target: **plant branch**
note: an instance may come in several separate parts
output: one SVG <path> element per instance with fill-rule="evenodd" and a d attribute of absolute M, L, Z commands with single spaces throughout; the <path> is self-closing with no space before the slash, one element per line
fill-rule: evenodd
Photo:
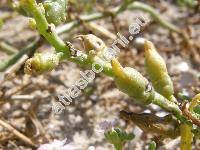
<path fill-rule="evenodd" d="M 55 33 L 60 34 L 71 31 L 73 29 L 81 25 L 81 21 L 88 22 L 89 22 L 111 16 L 110 15 L 109 13 L 98 12 L 100 13 L 96 13 L 89 15 L 84 15 L 80 16 L 80 20 L 76 20 L 68 23 L 64 25 L 60 26 L 55 29 Z M 158 12 L 155 11 L 152 7 L 140 2 L 133 2 L 133 3 L 129 5 L 126 9 L 136 9 L 141 10 L 147 12 L 159 23 L 164 27 L 172 31 L 179 33 L 181 33 L 179 29 L 170 23 L 162 19 Z M 48 24 L 45 19 L 40 12 L 39 14 L 37 13 L 41 11 L 37 9 L 36 13 L 37 12 L 35 16 L 38 16 L 38 27 L 42 26 L 42 31 L 40 28 L 40 32 L 47 36 L 45 36 L 45 38 L 52 43 L 54 43 L 55 48 L 59 49 L 63 47 L 64 47 L 63 51 L 65 49 L 67 49 L 66 46 L 63 41 L 60 41 L 60 40 L 56 34 L 54 33 L 55 37 L 50 33 L 48 33 L 47 34 L 46 29 L 48 29 Z M 23 52 L 19 52 L 19 54 L 17 54 L 4 62 L 0 63 L 0 71 L 3 71 L 13 64 L 23 55 L 20 54 L 26 54 Z M 124 9 L 120 9 L 121 6 L 117 6 L 119 7 L 113 8 L 110 12 L 115 15 L 116 15 L 126 10 Z M 84 64 L 84 61 L 87 60 L 86 55 L 83 55 L 83 58 L 79 57 L 81 59 L 77 60 L 77 61 L 82 64 Z M 37 42 L 33 42 L 35 43 L 31 46 L 33 47 L 37 50 L 38 46 Z M 29 53 L 27 52 L 32 50 L 30 48 L 26 51 L 24 52 Z M 39 19 L 40 17 L 43 21 L 41 23 Z M 107 70 L 110 70 L 108 67 Z M 25 49 L 26 49 L 25 47 L 22 51 Z"/>
<path fill-rule="evenodd" d="M 168 100 L 163 96 L 156 92 L 155 91 L 155 95 L 153 100 L 152 103 L 159 106 L 163 109 L 169 112 L 170 112 L 178 118 L 176 119 L 178 119 L 182 122 L 188 123 L 189 124 L 188 120 L 183 116 L 182 112 L 179 108 L 178 105 L 177 105 L 173 102 Z"/>
<path fill-rule="evenodd" d="M 46 19 L 39 8 L 39 6 L 35 3 L 30 2 L 28 3 L 27 4 L 29 9 L 28 10 L 34 17 L 34 18 L 36 21 L 37 27 L 40 33 L 48 40 L 50 44 L 54 46 L 58 53 L 60 51 L 65 53 L 67 57 L 66 58 L 70 61 L 72 61 L 82 65 L 86 65 L 89 66 L 93 63 L 98 62 L 99 64 L 99 60 L 93 59 L 92 60 L 85 54 L 80 51 L 76 51 L 76 56 L 71 56 L 71 55 L 70 51 L 75 49 L 69 46 L 71 45 L 67 45 L 58 37 L 57 33 L 64 32 L 64 30 L 60 30 L 59 32 L 55 33 L 55 31 L 52 31 L 52 33 L 49 33 L 46 31 L 49 25 L 48 24 Z M 185 119 L 182 115 L 182 113 L 178 106 L 175 104 L 169 101 L 165 98 L 156 92 L 155 95 L 155 99 L 154 97 L 153 103 L 158 105 L 164 109 L 172 113 L 176 116 L 183 121 L 185 121 Z M 110 64 L 102 64 L 104 73 L 109 76 L 113 76 L 113 73 L 112 68 Z M 97 13 L 96 15 L 95 13 L 95 17 L 90 15 L 91 16 L 87 16 L 87 21 L 93 20 L 94 19 L 101 18 L 106 14 L 101 13 Z M 114 13 L 119 13 L 120 7 L 124 7 L 124 5 L 122 5 L 113 10 Z M 71 25 L 72 28 L 73 26 L 74 25 L 78 25 L 78 22 L 72 22 Z M 135 7 L 137 6 L 138 9 L 139 5 L 137 2 Z M 133 5 L 135 3 L 134 1 Z M 125 9 L 120 9 L 123 10 Z"/>
<path fill-rule="evenodd" d="M 193 135 L 191 131 L 192 131 L 192 126 L 191 126 L 187 124 L 183 123 L 183 125 L 182 123 L 180 127 L 181 135 L 181 139 L 180 150 L 190 150 L 192 149 L 192 145 L 191 142 L 192 144 Z"/>
<path fill-rule="evenodd" d="M 25 54 L 31 55 L 35 50 L 35 49 L 41 45 L 41 40 L 42 39 L 38 38 L 35 40 L 26 47 L 17 53 L 12 56 L 11 56 L 4 61 L 0 63 L 0 72 L 3 72 L 4 71 L 9 67 L 14 64 Z"/>
<path fill-rule="evenodd" d="M 27 8 L 27 9 L 33 16 L 36 22 L 36 25 L 38 30 L 40 34 L 44 36 L 47 41 L 54 47 L 57 52 L 63 52 L 66 57 L 68 57 L 70 56 L 70 52 L 69 48 L 59 37 L 55 31 L 55 27 L 52 25 L 48 24 L 47 20 L 40 7 L 35 1 L 36 0 L 22 0 L 22 5 Z"/>
<path fill-rule="evenodd" d="M 0 51 L 7 53 L 8 55 L 17 53 L 19 51 L 17 49 L 11 46 L 4 42 L 1 42 L 0 45 Z"/>
<path fill-rule="evenodd" d="M 132 1 L 128 3 L 123 3 L 123 4 L 112 9 L 108 12 L 104 11 L 106 12 L 100 12 L 88 15 L 83 15 L 79 17 L 79 20 L 76 20 L 66 24 L 66 25 L 61 26 L 56 29 L 56 33 L 60 34 L 61 33 L 68 32 L 74 28 L 79 26 L 83 23 L 80 22 L 90 22 L 92 21 L 101 19 L 106 17 L 110 17 L 111 15 L 115 16 L 122 12 L 126 10 L 128 6 L 128 4 L 133 3 L 134 0 L 130 0 Z"/>
<path fill-rule="evenodd" d="M 27 144 L 32 146 L 35 147 L 36 147 L 36 144 L 29 138 L 28 137 L 21 133 L 9 124 L 4 121 L 0 119 L 0 125 L 7 129 L 9 131 L 21 140 Z"/>
<path fill-rule="evenodd" d="M 199 118 L 194 117 L 190 111 L 189 111 L 187 107 L 187 103 L 184 103 L 182 107 L 182 111 L 185 116 L 192 121 L 192 123 L 198 126 L 199 128 L 200 126 L 200 122 Z"/>
<path fill-rule="evenodd" d="M 57 33 L 53 29 L 49 32 L 46 30 L 49 28 L 49 24 L 48 24 L 46 19 L 40 8 L 36 3 L 35 1 L 33 2 L 32 0 L 28 0 L 28 3 L 26 0 L 25 5 L 25 6 L 29 8 L 28 10 L 33 16 L 36 21 L 37 28 L 40 34 L 42 34 L 47 40 L 56 50 L 58 52 L 63 52 L 68 60 L 79 64 L 84 65 L 90 66 L 93 63 L 98 62 L 98 60 L 90 60 L 88 56 L 80 51 L 77 51 L 77 52 L 76 56 L 71 56 L 71 55 L 70 51 L 73 49 L 68 45 L 67 45 L 59 38 L 57 34 L 66 31 L 66 29 L 68 29 L 76 26 L 80 23 L 77 21 L 72 22 L 68 24 L 68 28 L 62 29 L 57 30 Z M 158 93 L 155 93 L 155 99 L 154 97 L 153 103 L 174 114 L 175 116 L 183 121 L 185 121 L 185 119 L 182 115 L 181 111 L 177 105 L 169 101 Z M 12 64 L 24 54 L 30 51 L 30 49 L 33 50 L 33 46 L 35 49 L 36 43 L 33 43 L 13 57 L 3 65 L 1 65 L 1 69 L 0 70 L 4 70 L 7 66 L 9 66 Z M 96 13 L 92 15 L 90 15 L 85 18 L 82 15 L 82 19 L 86 21 L 90 21 L 104 17 L 107 14 L 103 13 Z M 109 76 L 113 76 L 112 68 L 110 64 L 103 64 L 104 72 L 105 74 Z M 142 8 L 145 10 L 146 7 L 139 5 L 140 3 L 139 4 L 134 2 L 133 5 L 136 8 Z M 120 6 L 113 10 L 114 13 L 118 13 L 120 12 Z M 153 13 L 155 16 L 157 15 Z M 34 41 L 37 42 L 39 41 Z"/>
<path fill-rule="evenodd" d="M 72 29 L 81 25 L 81 21 L 88 22 L 95 21 L 93 20 L 98 20 L 103 18 L 110 17 L 110 13 L 111 14 L 115 16 L 124 11 L 128 9 L 132 10 L 136 10 L 136 9 L 149 13 L 154 20 L 160 24 L 160 25 L 169 30 L 177 33 L 182 35 L 183 34 L 181 30 L 177 27 L 171 23 L 167 21 L 152 7 L 141 2 L 135 1 L 133 3 L 133 0 L 131 4 L 131 2 L 127 3 L 130 4 L 126 7 L 123 5 L 117 7 L 110 10 L 109 13 L 103 12 L 96 13 L 89 15 L 83 15 L 79 17 L 80 19 L 81 20 L 76 20 L 59 27 L 56 29 L 56 33 L 60 34 L 62 33 L 71 31 Z"/>
<path fill-rule="evenodd" d="M 136 10 L 135 9 L 141 10 L 150 14 L 154 20 L 160 24 L 160 25 L 169 30 L 175 32 L 179 34 L 182 34 L 182 31 L 177 27 L 164 19 L 163 18 L 154 8 L 148 5 L 141 2 L 136 1 L 134 2 L 130 5 L 127 7 L 130 9 Z"/>

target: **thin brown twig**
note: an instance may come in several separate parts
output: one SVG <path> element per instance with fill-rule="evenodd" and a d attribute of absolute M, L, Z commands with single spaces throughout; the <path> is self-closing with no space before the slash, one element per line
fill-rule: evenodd
<path fill-rule="evenodd" d="M 49 142 L 50 141 L 50 137 L 47 135 L 43 126 L 39 120 L 38 119 L 34 111 L 33 110 L 30 110 L 29 114 L 28 112 L 28 116 L 36 128 L 37 130 L 37 135 L 41 135 Z"/>
<path fill-rule="evenodd" d="M 30 100 L 34 100 L 35 98 L 35 96 L 31 95 L 12 95 L 10 98 L 10 100 L 26 100 L 26 101 Z"/>
<path fill-rule="evenodd" d="M 29 80 L 28 81 L 17 87 L 13 89 L 12 89 L 5 93 L 3 99 L 9 99 L 9 98 L 13 99 L 13 95 L 14 95 L 26 88 L 33 82 Z"/>
<path fill-rule="evenodd" d="M 36 144 L 29 138 L 23 134 L 21 133 L 9 124 L 4 121 L 0 119 L 0 125 L 7 129 L 8 130 L 20 139 L 27 144 L 32 146 L 35 147 L 36 147 Z"/>
<path fill-rule="evenodd" d="M 20 150 L 20 149 L 14 142 L 9 140 L 8 142 L 15 147 L 16 150 Z"/>
<path fill-rule="evenodd" d="M 184 116 L 185 116 L 190 120 L 191 120 L 193 124 L 198 125 L 196 126 L 200 127 L 200 120 L 194 117 L 189 111 L 187 105 L 189 103 L 184 102 L 181 108 L 182 111 Z"/>
<path fill-rule="evenodd" d="M 25 55 L 22 56 L 19 60 L 20 61 L 18 61 L 12 66 L 6 70 L 5 74 L 7 77 L 8 79 L 10 75 L 16 73 L 17 70 L 20 69 L 20 68 L 29 57 L 29 56 L 25 54 Z"/>

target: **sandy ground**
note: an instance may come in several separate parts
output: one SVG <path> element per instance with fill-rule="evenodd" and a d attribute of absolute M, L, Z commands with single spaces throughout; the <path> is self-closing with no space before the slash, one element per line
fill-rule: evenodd
<path fill-rule="evenodd" d="M 148 112 L 153 110 L 158 112 L 156 113 L 161 116 L 165 114 L 161 109 L 153 105 L 148 107 L 143 107 L 137 104 L 124 94 L 117 89 L 112 79 L 102 74 L 96 75 L 95 80 L 87 86 L 80 96 L 73 101 L 73 103 L 67 106 L 63 114 L 59 115 L 55 115 L 52 111 L 52 102 L 57 101 L 57 95 L 65 91 L 77 81 L 80 77 L 79 71 L 87 70 L 73 63 L 65 61 L 60 64 L 55 70 L 48 74 L 37 76 L 32 76 L 24 75 L 23 70 L 19 71 L 16 77 L 0 85 L 1 92 L 9 94 L 19 88 L 13 95 L 29 95 L 28 99 L 6 99 L 0 103 L 0 117 L 12 125 L 27 136 L 38 143 L 46 143 L 50 140 L 57 139 L 62 140 L 66 138 L 68 142 L 72 142 L 76 145 L 81 146 L 80 150 L 93 149 L 94 146 L 96 150 L 111 150 L 114 148 L 105 141 L 103 134 L 98 131 L 98 126 L 101 121 L 117 119 L 120 126 L 128 131 L 136 133 L 136 138 L 126 145 L 126 149 L 130 150 L 134 149 L 139 150 L 146 149 L 148 144 L 151 140 L 152 136 L 142 132 L 139 128 L 134 125 L 128 125 L 123 121 L 118 118 L 119 111 L 123 109 L 135 112 Z M 164 9 L 162 15 L 177 26 L 187 30 L 190 34 L 191 41 L 197 45 L 187 48 L 181 42 L 181 37 L 162 28 L 153 20 L 143 32 L 140 32 L 138 36 L 147 38 L 154 43 L 158 50 L 167 62 L 169 72 L 174 82 L 176 94 L 183 89 L 191 98 L 195 93 L 190 86 L 200 88 L 200 84 L 196 74 L 200 72 L 200 15 L 174 5 L 169 2 L 161 2 L 153 5 L 159 10 Z M 26 18 L 12 12 L 14 17 L 8 18 L 0 32 L 0 41 L 8 42 L 13 45 L 18 49 L 20 49 L 32 41 L 38 35 L 37 32 L 32 30 L 28 27 Z M 134 43 L 130 43 L 128 47 L 121 50 L 119 58 L 120 62 L 125 66 L 130 66 L 136 68 L 145 75 L 144 68 L 144 52 L 136 48 Z M 23 149 L 24 150 L 33 149 L 25 144 L 4 128 L 0 126 L 0 149 L 7 150 Z M 139 11 L 126 11 L 118 16 L 116 19 L 119 30 L 124 36 L 128 35 L 128 27 L 130 23 L 134 22 L 137 16 L 143 12 Z M 71 38 L 77 35 L 86 33 L 85 27 L 81 27 L 76 29 L 69 33 L 64 33 L 62 37 L 70 41 L 79 48 L 82 47 L 81 42 Z M 114 29 L 109 18 L 95 22 L 102 25 L 114 33 Z M 179 139 L 173 140 L 168 139 L 165 143 L 171 144 L 169 149 L 178 149 Z M 108 46 L 114 41 L 94 32 L 94 34 L 101 37 Z M 49 51 L 53 49 L 47 44 L 43 44 L 39 51 Z M 0 17 L 12 11 L 2 8 L 0 11 Z M 194 143 L 195 149 L 200 149 L 198 140 Z M 41 128 L 34 126 L 33 120 L 40 124 Z M 0 52 L 0 58 L 2 59 L 7 56 Z"/>

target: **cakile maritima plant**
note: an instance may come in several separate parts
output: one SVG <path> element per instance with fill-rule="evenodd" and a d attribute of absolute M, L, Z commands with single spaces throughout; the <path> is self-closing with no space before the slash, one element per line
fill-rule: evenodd
<path fill-rule="evenodd" d="M 137 114 L 132 112 L 120 111 L 120 117 L 125 120 L 132 121 L 144 131 L 159 135 L 163 134 L 161 139 L 170 138 L 175 138 L 181 135 L 181 150 L 190 150 L 192 147 L 192 142 L 193 138 L 199 138 L 200 128 L 200 115 L 197 107 L 200 102 L 200 96 L 199 94 L 194 97 L 191 102 L 186 103 L 181 107 L 174 95 L 173 81 L 168 73 L 166 63 L 156 49 L 153 43 L 147 40 L 143 44 L 145 56 L 145 70 L 147 74 L 147 78 L 135 69 L 131 67 L 123 67 L 118 60 L 117 57 L 107 57 L 105 58 L 108 48 L 104 42 L 99 38 L 92 34 L 86 35 L 80 35 L 76 37 L 82 39 L 84 46 L 86 50 L 86 54 L 76 49 L 70 44 L 62 40 L 58 35 L 58 31 L 55 27 L 65 21 L 67 17 L 67 0 L 48 0 L 38 3 L 34 0 L 19 0 L 18 11 L 26 16 L 31 17 L 31 26 L 35 28 L 48 42 L 52 46 L 56 49 L 54 53 L 35 53 L 32 58 L 28 59 L 25 64 L 25 73 L 34 75 L 41 74 L 51 71 L 58 66 L 60 61 L 64 60 L 68 60 L 84 66 L 90 67 L 94 63 L 98 64 L 103 67 L 103 73 L 108 76 L 112 77 L 118 89 L 132 98 L 132 100 L 143 105 L 155 104 L 171 114 L 164 117 L 159 117 L 152 114 Z M 138 1 L 130 0 L 125 0 L 122 5 L 110 11 L 110 14 L 116 15 L 126 9 L 139 9 L 149 13 L 159 24 L 173 32 L 183 35 L 180 29 L 168 22 L 162 19 L 156 11 L 151 7 Z M 125 142 L 132 140 L 135 136 L 127 134 L 118 128 L 116 128 L 105 132 L 105 137 L 107 141 L 114 145 L 117 150 L 122 150 Z M 100 19 L 109 15 L 109 13 L 100 13 L 88 17 L 82 18 L 82 21 L 88 22 L 93 20 Z M 1 68 L 0 69 L 2 70 L 11 63 L 17 61 L 18 58 L 25 53 L 21 53 L 11 57 L 12 62 L 8 63 Z M 81 21 L 71 23 L 72 27 L 78 26 Z M 154 141 L 150 147 L 155 147 Z"/>

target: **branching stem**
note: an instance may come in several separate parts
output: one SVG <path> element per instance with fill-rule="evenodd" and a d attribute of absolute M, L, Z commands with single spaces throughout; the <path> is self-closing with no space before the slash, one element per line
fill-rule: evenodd
<path fill-rule="evenodd" d="M 65 43 L 65 42 L 61 40 L 57 34 L 66 31 L 70 30 L 74 27 L 79 25 L 79 21 L 74 21 L 70 23 L 66 26 L 62 28 L 58 28 L 56 31 L 50 24 L 49 25 L 41 9 L 37 3 L 33 0 L 25 0 L 24 5 L 28 8 L 27 10 L 31 13 L 34 18 L 36 22 L 37 28 L 40 34 L 44 36 L 47 41 L 55 48 L 56 52 L 62 52 L 64 55 L 63 59 L 67 59 L 74 62 L 78 64 L 90 66 L 98 60 L 92 60 L 85 54 L 80 51 L 77 52 L 76 56 L 72 56 L 71 54 L 71 50 L 70 46 Z M 161 95 L 156 92 L 155 93 L 155 97 L 153 101 L 153 103 L 168 111 L 172 113 L 179 119 L 183 122 L 187 122 L 187 121 L 182 115 L 182 113 L 178 106 L 174 103 L 169 101 Z M 173 31 L 180 33 L 179 29 L 175 28 L 174 26 L 169 23 L 165 22 L 152 8 L 142 3 L 136 2 L 134 2 L 128 6 L 128 8 L 135 9 L 141 9 L 141 10 L 149 12 L 155 19 L 156 17 L 158 22 L 159 22 L 165 27 Z M 2 70 L 14 63 L 14 61 L 20 57 L 25 53 L 30 50 L 30 47 L 25 49 L 18 54 L 11 58 L 12 61 L 9 60 L 6 64 L 2 65 L 0 65 Z M 103 13 L 95 13 L 95 14 L 87 16 L 87 17 L 82 16 L 81 18 L 85 21 L 91 21 L 96 19 L 100 19 L 104 17 L 109 14 Z M 110 64 L 102 64 L 103 68 L 104 68 L 103 72 L 107 75 L 113 77 L 113 73 L 112 68 Z M 117 14 L 125 10 L 120 7 L 126 8 L 122 5 L 112 10 L 112 14 L 113 13 Z M 34 42 L 31 46 L 32 47 L 37 45 Z"/>
<path fill-rule="evenodd" d="M 44 15 L 34 0 L 34 4 L 28 0 L 29 2 L 26 3 L 26 5 L 29 9 L 28 10 L 33 16 L 36 21 L 37 26 L 38 30 L 48 41 L 56 50 L 56 52 L 63 52 L 65 55 L 64 59 L 65 58 L 71 61 L 78 63 L 78 64 L 90 66 L 91 64 L 95 63 L 96 60 L 92 60 L 85 54 L 80 51 L 77 52 L 76 56 L 71 56 L 70 50 L 71 52 L 71 50 L 70 46 L 66 45 L 58 36 L 57 34 L 61 32 L 61 31 L 64 32 L 64 30 L 59 30 L 58 29 L 56 34 L 55 30 L 54 31 L 53 29 L 51 33 L 47 32 L 49 25 Z M 154 97 L 153 103 L 172 113 L 178 118 L 182 121 L 185 121 L 185 119 L 182 115 L 182 113 L 178 106 L 174 103 L 169 101 L 166 99 L 161 95 L 157 93 L 155 93 L 155 99 Z M 110 64 L 102 64 L 102 65 L 104 69 L 104 73 L 109 76 L 113 76 L 112 68 Z M 88 17 L 84 20 L 90 21 L 90 20 L 102 18 L 105 14 L 101 13 L 97 13 L 97 14 L 90 16 L 86 16 Z M 148 9 L 150 13 L 151 12 L 153 11 L 150 8 L 145 5 L 140 5 L 142 4 L 133 2 L 133 6 L 136 8 L 142 8 L 144 10 Z M 120 9 L 122 7 L 124 8 L 124 4 L 111 11 L 116 14 L 125 9 Z M 71 24 L 71 28 L 79 24 L 77 23 L 79 22 L 72 22 Z M 153 13 L 155 17 L 158 14 Z M 81 18 L 84 19 L 84 17 Z M 173 30 L 176 31 L 178 30 Z"/>

